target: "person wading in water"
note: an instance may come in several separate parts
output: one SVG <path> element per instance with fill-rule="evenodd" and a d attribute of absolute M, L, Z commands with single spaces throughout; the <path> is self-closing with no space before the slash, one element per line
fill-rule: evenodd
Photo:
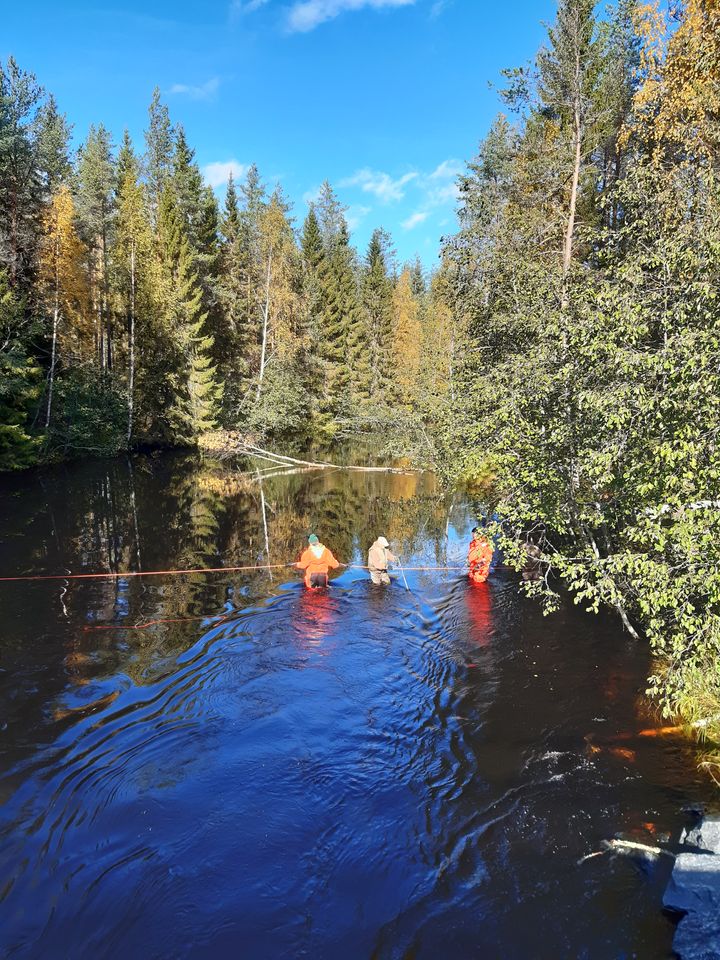
<path fill-rule="evenodd" d="M 305 571 L 305 587 L 312 589 L 328 586 L 328 573 L 330 569 L 335 569 L 341 566 L 346 566 L 338 561 L 329 549 L 319 542 L 319 538 L 314 534 L 308 537 L 308 546 L 302 554 L 298 562 L 294 566 Z"/>
<path fill-rule="evenodd" d="M 389 551 L 389 542 L 385 537 L 379 536 L 369 549 L 368 558 L 368 566 L 373 584 L 390 584 L 390 578 L 388 572 L 388 565 L 392 562 L 397 562 L 397 558 Z"/>
<path fill-rule="evenodd" d="M 472 531 L 473 537 L 468 550 L 469 577 L 472 583 L 483 583 L 487 580 L 493 555 L 493 548 L 480 527 L 475 527 Z"/>

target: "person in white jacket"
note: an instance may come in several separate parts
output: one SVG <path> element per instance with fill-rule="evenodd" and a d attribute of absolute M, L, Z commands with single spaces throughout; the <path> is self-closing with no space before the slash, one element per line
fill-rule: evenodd
<path fill-rule="evenodd" d="M 390 552 L 388 540 L 381 535 L 372 545 L 369 550 L 368 557 L 368 566 L 373 583 L 378 585 L 383 584 L 390 584 L 390 578 L 388 572 L 388 565 L 393 562 L 397 562 L 397 558 Z"/>

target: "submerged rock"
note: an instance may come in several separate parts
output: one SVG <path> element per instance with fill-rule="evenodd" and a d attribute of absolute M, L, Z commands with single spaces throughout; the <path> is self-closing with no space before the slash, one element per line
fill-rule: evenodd
<path fill-rule="evenodd" d="M 720 820 L 705 820 L 698 825 L 684 832 L 680 843 L 687 849 L 677 856 L 670 881 L 662 902 L 667 909 L 683 914 L 674 939 L 674 949 L 681 960 L 720 960 Z"/>

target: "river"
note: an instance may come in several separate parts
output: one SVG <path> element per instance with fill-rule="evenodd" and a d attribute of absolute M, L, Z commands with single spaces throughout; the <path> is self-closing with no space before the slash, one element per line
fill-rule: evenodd
<path fill-rule="evenodd" d="M 8 958 L 336 958 L 365 960 L 669 958 L 673 927 L 660 908 L 671 860 L 648 862 L 607 854 L 578 862 L 617 834 L 651 844 L 679 837 L 686 803 L 709 799 L 709 787 L 696 771 L 696 751 L 681 739 L 636 735 L 652 725 L 641 696 L 650 667 L 645 647 L 632 641 L 610 615 L 591 617 L 569 603 L 550 618 L 519 592 L 518 577 L 498 564 L 486 586 L 470 586 L 459 571 L 411 571 L 387 588 L 371 586 L 364 570 L 344 570 L 325 594 L 306 594 L 294 572 L 278 568 L 231 574 L 0 583 L 3 630 L 0 645 L 0 946 Z M 361 562 L 372 538 L 384 533 L 410 566 L 454 565 L 464 557 L 475 505 L 441 490 L 431 475 L 362 474 L 339 471 L 257 474 L 171 455 L 70 465 L 1 480 L 0 575 L 274 564 L 294 560 L 312 529 L 345 561 Z"/>

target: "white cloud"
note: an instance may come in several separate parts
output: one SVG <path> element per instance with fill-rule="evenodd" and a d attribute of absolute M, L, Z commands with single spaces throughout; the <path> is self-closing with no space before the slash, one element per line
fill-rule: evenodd
<path fill-rule="evenodd" d="M 345 12 L 357 11 L 367 8 L 371 9 L 394 8 L 413 5 L 417 0 L 297 0 L 288 11 L 287 20 L 288 29 L 292 32 L 308 32 L 325 22 L 333 19 Z"/>
<path fill-rule="evenodd" d="M 214 77 L 200 85 L 193 85 L 176 83 L 171 86 L 168 92 L 172 95 L 184 95 L 194 100 L 203 100 L 212 98 L 218 91 L 220 84 L 220 77 Z"/>
<path fill-rule="evenodd" d="M 267 4 L 270 0 L 232 0 L 229 11 L 231 19 L 247 14 L 253 13 Z"/>
<path fill-rule="evenodd" d="M 429 204 L 433 206 L 441 206 L 445 204 L 456 202 L 460 194 L 457 183 L 453 182 L 439 187 L 431 187 L 427 190 L 426 197 Z"/>
<path fill-rule="evenodd" d="M 244 177 L 249 167 L 240 163 L 234 159 L 223 162 L 215 162 L 207 164 L 202 168 L 202 172 L 205 182 L 214 189 L 226 184 L 231 173 L 236 182 Z"/>
<path fill-rule="evenodd" d="M 463 172 L 464 166 L 461 161 L 454 159 L 449 159 L 441 162 L 429 176 L 429 180 L 455 179 Z"/>
<path fill-rule="evenodd" d="M 402 200 L 405 195 L 404 187 L 418 176 L 417 172 L 410 172 L 394 180 L 388 173 L 374 171 L 365 168 L 358 171 L 351 177 L 341 181 L 339 185 L 341 188 L 355 186 L 360 187 L 363 191 L 374 195 L 383 203 Z"/>
<path fill-rule="evenodd" d="M 433 19 L 441 15 L 444 11 L 450 4 L 451 0 L 437 0 L 433 4 L 430 13 L 430 17 Z"/>
<path fill-rule="evenodd" d="M 307 204 L 315 203 L 319 198 L 322 186 L 318 185 L 306 191 L 303 195 L 303 201 Z"/>
<path fill-rule="evenodd" d="M 357 204 L 349 207 L 346 213 L 346 221 L 349 229 L 352 231 L 356 230 L 362 221 L 371 211 L 370 207 Z"/>
<path fill-rule="evenodd" d="M 402 228 L 405 230 L 411 230 L 422 223 L 428 218 L 429 214 L 427 211 L 417 211 L 401 223 Z"/>

